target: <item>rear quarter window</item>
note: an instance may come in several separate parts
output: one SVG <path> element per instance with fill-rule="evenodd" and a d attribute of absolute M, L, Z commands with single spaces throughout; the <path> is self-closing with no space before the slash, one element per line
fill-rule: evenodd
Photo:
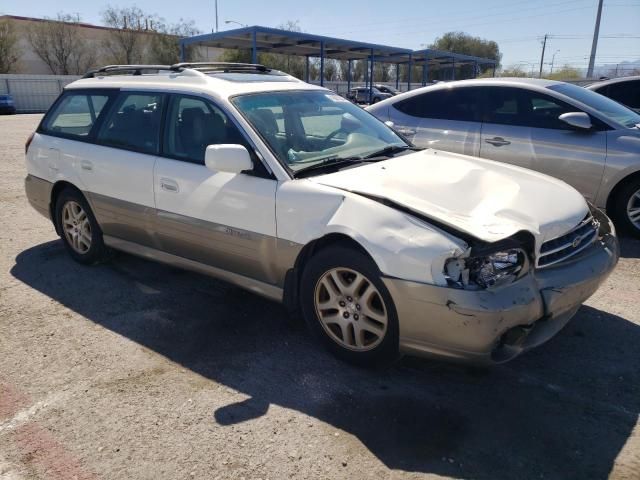
<path fill-rule="evenodd" d="M 82 139 L 88 138 L 94 126 L 101 115 L 110 97 L 108 93 L 68 92 L 60 100 L 46 117 L 41 128 L 41 133 L 63 136 L 71 138 Z"/>

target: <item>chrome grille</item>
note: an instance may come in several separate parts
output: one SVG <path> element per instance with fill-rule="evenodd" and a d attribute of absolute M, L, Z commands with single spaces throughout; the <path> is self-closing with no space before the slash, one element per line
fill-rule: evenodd
<path fill-rule="evenodd" d="M 539 268 L 547 267 L 565 260 L 580 252 L 594 242 L 597 237 L 599 226 L 599 222 L 589 214 L 583 221 L 568 233 L 559 237 L 549 240 L 542 245 L 537 264 Z"/>

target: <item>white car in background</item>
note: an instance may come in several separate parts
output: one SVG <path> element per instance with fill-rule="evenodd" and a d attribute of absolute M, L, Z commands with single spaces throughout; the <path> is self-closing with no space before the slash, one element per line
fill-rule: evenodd
<path fill-rule="evenodd" d="M 285 304 L 291 312 L 299 311 L 332 351 L 350 361 L 368 365 L 393 360 L 401 353 L 426 354 L 478 363 L 503 362 L 543 342 L 560 330 L 611 272 L 618 259 L 618 242 L 609 220 L 565 182 L 514 166 L 433 150 L 418 151 L 372 115 L 335 94 L 258 65 L 210 63 L 167 66 L 114 66 L 102 68 L 67 86 L 27 143 L 26 195 L 33 206 L 52 221 L 72 258 L 87 265 L 104 259 L 109 247 L 214 276 Z"/>

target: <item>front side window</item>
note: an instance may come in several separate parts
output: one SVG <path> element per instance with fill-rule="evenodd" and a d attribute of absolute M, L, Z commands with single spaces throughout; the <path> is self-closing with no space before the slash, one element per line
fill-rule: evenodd
<path fill-rule="evenodd" d="M 375 153 L 386 147 L 407 147 L 406 143 L 388 127 L 371 115 L 338 95 L 323 91 L 300 91 L 296 92 L 271 92 L 238 96 L 232 99 L 234 105 L 260 135 L 280 161 L 295 171 L 329 160 L 362 158 Z"/>
<path fill-rule="evenodd" d="M 547 95 L 532 91 L 509 87 L 485 87 L 483 91 L 483 99 L 485 106 L 483 121 L 489 123 L 525 127 L 564 130 L 569 130 L 570 126 L 559 120 L 559 116 L 565 113 L 576 111 L 578 109 Z"/>
<path fill-rule="evenodd" d="M 408 115 L 421 118 L 425 118 L 473 122 L 480 120 L 480 105 L 478 95 L 478 89 L 473 87 L 465 87 L 456 89 L 446 88 L 428 92 L 419 95 L 413 96 L 396 104 L 395 107 L 402 112 Z"/>
<path fill-rule="evenodd" d="M 137 151 L 142 153 L 157 154 L 159 150 L 159 136 L 162 112 L 163 95 L 158 93 L 140 93 L 122 92 L 118 97 L 113 108 L 100 129 L 97 138 L 98 143 L 109 146 Z"/>
<path fill-rule="evenodd" d="M 196 163 L 204 164 L 205 151 L 207 146 L 217 144 L 245 144 L 243 137 L 224 112 L 206 100 L 195 97 L 177 95 L 172 98 L 167 116 L 164 145 L 164 154 L 179 159 Z"/>
<path fill-rule="evenodd" d="M 92 94 L 77 92 L 79 93 L 68 92 L 61 100 L 47 117 L 42 127 L 43 133 L 47 133 L 55 135 L 59 135 L 71 138 L 83 139 L 88 137 L 94 125 L 101 114 L 109 98 L 108 94 Z"/>

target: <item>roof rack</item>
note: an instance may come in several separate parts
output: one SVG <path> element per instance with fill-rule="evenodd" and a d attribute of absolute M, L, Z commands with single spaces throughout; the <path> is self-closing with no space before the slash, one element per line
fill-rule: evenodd
<path fill-rule="evenodd" d="M 89 71 L 81 78 L 93 78 L 99 74 L 104 74 L 118 72 L 132 72 L 133 75 L 142 75 L 142 71 L 173 71 L 172 66 L 166 65 L 110 65 Z"/>
<path fill-rule="evenodd" d="M 102 74 L 106 74 L 130 72 L 133 75 L 142 75 L 144 71 L 157 71 L 180 72 L 186 69 L 191 69 L 203 72 L 262 72 L 267 73 L 273 71 L 262 64 L 237 63 L 229 62 L 184 62 L 171 65 L 110 65 L 89 71 L 81 78 L 93 78 Z"/>
<path fill-rule="evenodd" d="M 272 70 L 260 64 L 225 62 L 184 62 L 182 63 L 178 63 L 171 66 L 172 69 L 179 70 L 187 68 L 202 71 L 241 72 L 253 71 L 262 72 L 269 72 Z"/>

